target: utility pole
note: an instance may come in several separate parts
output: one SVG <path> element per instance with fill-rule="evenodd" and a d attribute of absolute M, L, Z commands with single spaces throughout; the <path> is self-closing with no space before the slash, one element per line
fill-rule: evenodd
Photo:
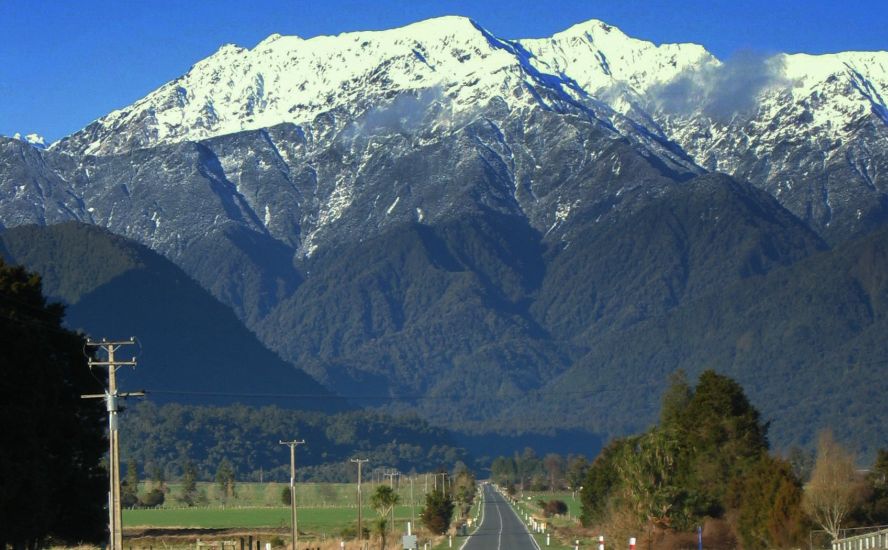
<path fill-rule="evenodd" d="M 442 478 L 442 486 L 441 484 L 443 494 L 446 498 L 447 490 L 446 484 L 446 479 L 449 475 L 445 472 L 440 472 L 442 473 L 435 474 L 437 480 L 437 476 L 440 475 Z M 436 485 L 437 487 L 437 483 L 436 481 Z"/>
<path fill-rule="evenodd" d="M 357 487 L 358 505 L 358 539 L 362 549 L 363 547 L 362 511 L 362 500 L 361 475 L 362 465 L 368 462 L 368 459 L 350 459 L 350 462 L 358 464 L 358 483 Z"/>
<path fill-rule="evenodd" d="M 390 487 L 394 492 L 394 483 L 393 481 L 395 476 L 399 476 L 400 474 L 396 469 L 392 469 L 389 473 L 384 471 L 382 475 L 389 478 L 390 483 Z M 394 533 L 394 514 L 395 506 L 392 506 L 391 511 L 391 532 Z"/>
<path fill-rule="evenodd" d="M 295 448 L 299 445 L 305 444 L 304 440 L 297 441 L 295 440 L 289 442 L 279 441 L 279 444 L 290 446 L 290 472 L 291 470 L 290 485 L 291 515 L 292 537 L 292 550 L 296 550 L 298 542 L 297 515 L 296 506 L 295 481 L 296 470 L 295 469 Z"/>
<path fill-rule="evenodd" d="M 137 362 L 135 358 L 125 361 L 119 361 L 115 359 L 115 353 L 120 347 L 135 344 L 135 339 L 131 337 L 129 341 L 108 341 L 104 339 L 100 342 L 95 342 L 89 339 L 85 342 L 87 347 L 103 349 L 107 356 L 107 361 L 97 361 L 88 355 L 88 365 L 90 369 L 94 367 L 108 367 L 108 388 L 104 394 L 94 394 L 82 395 L 81 398 L 90 399 L 100 398 L 105 400 L 109 419 L 109 550 L 122 550 L 122 530 L 120 486 L 118 414 L 119 410 L 118 399 L 127 397 L 144 396 L 145 392 L 118 393 L 116 378 L 116 370 L 122 366 L 136 366 Z"/>
<path fill-rule="evenodd" d="M 414 475 L 409 476 L 411 492 L 411 521 L 414 526 L 416 522 L 415 519 L 414 491 Z"/>

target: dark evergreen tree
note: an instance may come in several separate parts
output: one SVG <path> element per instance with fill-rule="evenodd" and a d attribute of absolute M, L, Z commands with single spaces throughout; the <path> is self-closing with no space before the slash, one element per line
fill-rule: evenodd
<path fill-rule="evenodd" d="M 615 462 L 622 452 L 622 448 L 628 443 L 624 440 L 614 440 L 604 448 L 589 468 L 581 490 L 581 500 L 582 506 L 581 521 L 584 526 L 591 526 L 604 519 L 607 508 L 607 503 L 620 481 Z"/>
<path fill-rule="evenodd" d="M 759 413 L 749 402 L 741 386 L 733 380 L 708 369 L 701 374 L 693 395 L 680 421 L 681 429 L 686 436 L 685 445 L 692 450 L 690 467 L 691 483 L 703 498 L 708 498 L 714 505 L 723 502 L 728 486 L 735 477 L 740 477 L 768 450 L 767 425 L 761 423 Z M 709 514 L 719 514 L 720 510 L 709 510 Z"/>
<path fill-rule="evenodd" d="M 17 267 L 9 267 L 0 259 L 0 385 L 0 514 L 3 526 L 0 530 L 0 547 L 39 547 L 51 541 L 60 543 L 98 542 L 102 539 L 107 518 L 103 508 L 106 502 L 107 474 L 99 465 L 106 449 L 104 407 L 99 400 L 82 400 L 80 394 L 102 392 L 101 382 L 89 374 L 82 336 L 62 328 L 64 309 L 60 304 L 48 304 L 43 296 L 40 277 Z"/>
<path fill-rule="evenodd" d="M 421 518 L 423 523 L 431 532 L 439 535 L 446 533 L 450 525 L 452 519 L 454 508 L 454 503 L 450 495 L 443 492 L 439 489 L 436 489 L 427 494 L 425 506 L 421 513 Z"/>

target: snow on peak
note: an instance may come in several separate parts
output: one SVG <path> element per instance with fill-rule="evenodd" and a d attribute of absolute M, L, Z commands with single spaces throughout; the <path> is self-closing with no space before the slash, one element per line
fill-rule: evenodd
<path fill-rule="evenodd" d="M 13 135 L 13 139 L 16 139 L 22 141 L 39 148 L 45 148 L 46 146 L 45 140 L 43 136 L 36 133 L 31 133 L 24 136 L 17 132 Z"/>
<path fill-rule="evenodd" d="M 511 42 L 498 40 L 468 17 L 448 16 L 421 21 L 404 27 L 383 31 L 354 32 L 303 39 L 299 37 L 272 35 L 250 50 L 229 44 L 193 66 L 189 72 L 155 91 L 126 109 L 115 111 L 93 124 L 105 130 L 84 132 L 82 138 L 74 134 L 63 146 L 94 154 L 109 154 L 157 144 L 199 139 L 247 130 L 263 128 L 286 122 L 305 123 L 322 113 L 344 107 L 357 115 L 401 92 L 418 93 L 437 89 L 454 113 L 475 109 L 496 97 L 507 99 L 512 105 L 533 104 L 542 96 L 527 90 L 535 86 L 556 86 L 557 82 L 541 79 L 538 70 L 530 70 Z"/>
<path fill-rule="evenodd" d="M 617 28 L 599 20 L 593 19 L 575 25 L 548 38 L 521 40 L 521 44 L 534 54 L 537 63 L 548 70 L 562 74 L 570 78 L 592 95 L 599 96 L 616 87 L 626 87 L 638 94 L 643 94 L 652 86 L 671 80 L 684 71 L 719 61 L 698 44 L 665 44 L 658 46 L 651 42 L 630 37 Z"/>
<path fill-rule="evenodd" d="M 556 33 L 551 39 L 565 38 L 575 36 L 589 35 L 594 37 L 606 35 L 613 33 L 615 35 L 623 39 L 630 38 L 618 28 L 598 19 L 589 19 L 589 20 L 575 24 L 563 31 Z"/>
<path fill-rule="evenodd" d="M 597 100 L 647 126 L 650 115 L 640 112 L 651 96 L 672 83 L 715 74 L 722 63 L 698 44 L 656 44 L 628 36 L 616 27 L 595 19 L 579 23 L 546 39 L 501 40 L 466 16 L 443 16 L 388 30 L 351 32 L 305 39 L 295 36 L 270 35 L 251 49 L 228 44 L 193 66 L 185 75 L 163 86 L 125 109 L 115 111 L 53 146 L 93 154 L 109 154 L 166 143 L 200 139 L 287 123 L 305 124 L 321 114 L 342 109 L 353 119 L 403 93 L 435 98 L 449 115 L 470 112 L 497 98 L 513 108 L 535 107 L 554 97 L 580 101 Z M 829 56 L 783 56 L 782 61 L 787 80 L 796 83 L 793 95 L 827 86 L 834 74 L 853 89 L 851 93 L 879 102 L 888 95 L 885 82 L 888 74 L 888 54 L 848 53 Z"/>
<path fill-rule="evenodd" d="M 259 43 L 258 43 L 254 49 L 258 49 L 264 47 L 262 46 L 267 46 L 282 38 L 282 35 L 278 33 L 273 33 L 267 37 Z M 298 38 L 297 36 L 293 38 Z"/>

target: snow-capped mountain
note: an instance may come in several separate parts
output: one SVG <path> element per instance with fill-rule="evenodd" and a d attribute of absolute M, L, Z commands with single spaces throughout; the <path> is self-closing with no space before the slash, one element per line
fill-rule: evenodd
<path fill-rule="evenodd" d="M 575 100 L 582 93 L 563 78 L 538 72 L 518 43 L 500 40 L 466 17 L 442 17 L 387 31 L 346 33 L 335 37 L 321 36 L 306 40 L 296 36 L 272 35 L 251 49 L 227 45 L 192 67 L 188 73 L 162 87 L 127 108 L 113 112 L 57 145 L 58 149 L 89 154 L 111 154 L 141 148 L 270 127 L 282 123 L 306 124 L 322 113 L 344 110 L 354 118 L 404 92 L 422 92 L 425 99 L 441 106 L 433 123 L 448 126 L 470 120 L 472 112 L 495 99 L 506 101 L 511 110 L 538 104 L 556 108 L 560 102 Z"/>
<path fill-rule="evenodd" d="M 272 35 L 251 49 L 228 44 L 181 76 L 128 107 L 113 112 L 52 146 L 53 150 L 74 154 L 113 155 L 136 149 L 199 140 L 288 123 L 309 129 L 318 116 L 329 115 L 321 141 L 368 123 L 407 122 L 432 134 L 442 135 L 484 117 L 484 110 L 498 103 L 513 117 L 523 117 L 539 108 L 588 118 L 662 156 L 744 178 L 768 190 L 792 211 L 825 235 L 838 238 L 865 231 L 888 217 L 883 197 L 888 87 L 888 52 L 852 52 L 814 56 L 800 54 L 721 62 L 698 44 L 655 44 L 627 36 L 617 28 L 593 19 L 544 39 L 508 40 L 498 38 L 469 18 L 442 17 L 387 31 L 358 32 L 307 39 Z"/>
<path fill-rule="evenodd" d="M 402 222 L 436 223 L 482 207 L 520 216 L 551 240 L 568 242 L 573 222 L 601 218 L 706 170 L 723 171 L 762 187 L 819 233 L 833 240 L 864 232 L 888 219 L 886 94 L 888 53 L 849 53 L 821 56 L 788 55 L 722 63 L 698 44 L 651 44 L 594 19 L 545 39 L 501 40 L 469 18 L 442 17 L 391 30 L 303 38 L 272 35 L 251 49 L 228 45 L 132 105 L 113 112 L 39 153 L 9 143 L 4 150 L 16 159 L 1 166 L 0 220 L 6 225 L 77 220 L 98 224 L 144 243 L 184 265 L 194 259 L 191 251 L 215 235 L 230 243 L 232 227 L 265 242 L 282 256 L 307 257 L 328 246 L 368 238 Z M 238 308 L 254 308 L 241 285 L 214 291 Z M 249 247 L 242 238 L 234 248 Z"/>
<path fill-rule="evenodd" d="M 506 40 L 463 17 L 445 17 L 391 30 L 306 38 L 273 35 L 251 49 L 229 45 L 133 104 L 109 114 L 43 150 L 22 139 L 0 138 L 0 223 L 3 227 L 80 220 L 141 242 L 175 262 L 234 311 L 272 349 L 332 385 L 416 394 L 438 391 L 463 394 L 480 417 L 497 413 L 490 395 L 513 399 L 568 370 L 588 371 L 580 357 L 609 338 L 611 349 L 626 348 L 619 331 L 663 317 L 716 290 L 807 258 L 827 247 L 869 232 L 888 221 L 888 52 L 753 57 L 719 60 L 695 44 L 651 44 L 594 19 L 545 39 Z M 484 389 L 463 387 L 483 364 Z M 855 317 L 848 327 L 867 325 Z"/>

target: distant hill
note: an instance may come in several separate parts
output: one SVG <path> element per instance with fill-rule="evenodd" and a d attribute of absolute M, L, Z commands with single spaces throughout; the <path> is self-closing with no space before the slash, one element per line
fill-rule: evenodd
<path fill-rule="evenodd" d="M 654 421 L 665 380 L 678 367 L 692 376 L 709 367 L 738 379 L 771 425 L 774 446 L 810 445 L 817 430 L 828 425 L 867 455 L 887 444 L 880 420 L 888 411 L 879 398 L 886 389 L 886 286 L 888 229 L 831 247 L 766 193 L 720 174 L 697 177 L 601 219 L 592 211 L 576 216 L 561 240 L 550 241 L 519 217 L 488 210 L 440 224 L 405 223 L 382 235 L 294 263 L 302 282 L 255 327 L 269 351 L 226 309 L 169 262 L 138 245 L 93 227 L 76 224 L 8 229 L 0 238 L 5 255 L 44 274 L 47 292 L 69 303 L 69 323 L 97 337 L 139 336 L 144 349 L 137 371 L 122 371 L 125 387 L 156 389 L 154 399 L 192 403 L 273 402 L 293 409 L 343 403 L 329 397 L 334 389 L 353 403 L 395 414 L 417 413 L 432 424 L 455 430 L 454 436 L 477 456 L 511 452 L 534 440 L 544 449 L 592 453 L 609 437 L 641 430 Z M 202 394 L 235 394 L 218 398 Z"/>
<path fill-rule="evenodd" d="M 888 445 L 888 437 L 881 419 L 888 417 L 888 402 L 883 397 L 888 387 L 885 374 L 888 362 L 888 233 L 886 229 L 831 250 L 823 250 L 793 264 L 715 288 L 675 308 L 598 337 L 587 354 L 525 402 L 503 415 L 526 414 L 531 425 L 543 414 L 561 418 L 564 426 L 583 425 L 602 432 L 621 433 L 644 428 L 653 420 L 665 377 L 679 367 L 692 376 L 709 367 L 738 379 L 769 422 L 772 442 L 780 450 L 793 445 L 812 446 L 818 428 L 832 427 L 839 437 L 867 456 Z M 576 399 L 592 401 L 586 409 L 575 405 Z"/>
<path fill-rule="evenodd" d="M 66 320 L 68 326 L 81 330 L 93 338 L 125 339 L 135 335 L 140 343 L 139 366 L 134 370 L 125 367 L 118 372 L 122 387 L 129 390 L 148 389 L 152 401 L 183 400 L 189 402 L 219 403 L 244 402 L 260 404 L 273 402 L 306 409 L 341 408 L 344 404 L 306 373 L 269 351 L 243 325 L 228 308 L 220 303 L 176 266 L 145 247 L 94 226 L 70 222 L 51 226 L 20 226 L 0 233 L 0 251 L 8 261 L 22 265 L 41 274 L 47 295 L 68 305 Z"/>

